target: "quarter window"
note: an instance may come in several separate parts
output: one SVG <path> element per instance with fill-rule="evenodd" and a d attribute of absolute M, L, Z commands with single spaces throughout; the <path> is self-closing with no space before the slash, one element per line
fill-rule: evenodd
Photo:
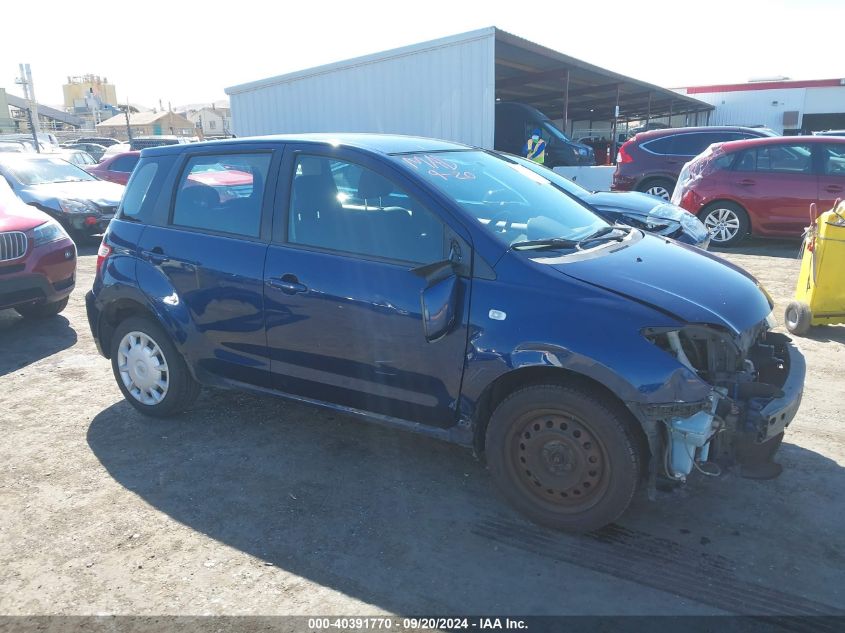
<path fill-rule="evenodd" d="M 821 146 L 823 161 L 825 175 L 845 176 L 845 143 L 840 144 L 833 144 Z"/>
<path fill-rule="evenodd" d="M 255 154 L 230 154 L 195 156 L 190 159 L 183 173 L 175 198 L 172 224 L 187 227 L 254 237 L 259 237 L 262 203 L 271 157 L 269 153 Z"/>
<path fill-rule="evenodd" d="M 360 255 L 424 264 L 444 259 L 444 225 L 440 220 L 389 179 L 374 171 L 356 164 L 320 157 L 302 155 L 296 161 L 291 197 L 288 242 Z"/>
<path fill-rule="evenodd" d="M 140 156 L 134 155 L 130 155 L 126 156 L 121 156 L 115 159 L 110 166 L 110 171 L 126 173 L 131 173 L 138 162 Z"/>

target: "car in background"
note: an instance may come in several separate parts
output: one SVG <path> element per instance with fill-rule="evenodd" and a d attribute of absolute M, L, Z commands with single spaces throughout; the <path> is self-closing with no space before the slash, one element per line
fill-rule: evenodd
<path fill-rule="evenodd" d="M 638 191 L 669 200 L 680 172 L 685 163 L 714 143 L 775 135 L 773 131 L 762 128 L 726 127 L 693 127 L 652 130 L 640 133 L 619 148 L 617 156 L 617 165 L 612 178 L 611 191 Z"/>
<path fill-rule="evenodd" d="M 662 237 L 668 237 L 706 250 L 710 241 L 709 233 L 702 222 L 692 214 L 674 204 L 659 200 L 648 194 L 637 192 L 592 192 L 563 176 L 526 158 L 507 154 L 501 154 L 545 178 L 569 194 L 588 204 L 609 222 L 632 226 Z"/>
<path fill-rule="evenodd" d="M 21 141 L 15 140 L 0 140 L 0 152 L 30 152 L 34 151 L 32 144 L 27 144 Z"/>
<path fill-rule="evenodd" d="M 84 168 L 87 166 L 92 166 L 97 164 L 97 161 L 89 154 L 83 150 L 68 148 L 61 148 L 47 154 L 48 155 L 56 155 L 60 156 L 72 164 Z"/>
<path fill-rule="evenodd" d="M 132 151 L 148 148 L 171 145 L 181 144 L 186 141 L 174 135 L 152 135 L 150 136 L 140 136 L 132 138 L 129 142 L 130 148 Z"/>
<path fill-rule="evenodd" d="M 737 460 L 761 476 L 775 477 L 780 470 L 771 460 L 798 408 L 805 375 L 804 358 L 785 335 L 771 332 L 773 302 L 750 274 L 709 253 L 627 226 L 612 226 L 588 206 L 531 170 L 493 152 L 438 140 L 391 135 L 317 134 L 268 137 L 145 149 L 100 246 L 92 289 L 85 295 L 88 320 L 98 351 L 110 360 L 115 381 L 128 403 L 145 415 L 169 418 L 190 405 L 204 385 L 270 392 L 463 445 L 485 456 L 492 478 L 506 499 L 538 524 L 586 531 L 610 524 L 625 511 L 642 481 L 655 492 L 658 474 L 680 483 L 697 469 L 715 473 L 711 459 Z"/>
<path fill-rule="evenodd" d="M 712 245 L 733 246 L 749 235 L 776 237 L 799 237 L 811 221 L 809 213 L 810 204 L 815 203 L 821 211 L 831 208 L 836 200 L 845 196 L 845 138 L 818 136 L 792 136 L 746 140 L 716 144 L 685 166 L 672 196 L 673 202 L 699 217 L 710 232 Z"/>
<path fill-rule="evenodd" d="M 75 238 L 82 239 L 103 232 L 112 218 L 125 188 L 117 184 L 103 181 L 56 155 L 16 154 L 0 154 L 0 173 L 22 201 L 39 209 L 54 218 Z"/>
<path fill-rule="evenodd" d="M 126 185 L 131 174 L 140 157 L 140 151 L 129 151 L 120 153 L 104 158 L 100 163 L 84 168 L 90 173 L 103 180 L 123 185 Z"/>
<path fill-rule="evenodd" d="M 75 287 L 77 255 L 76 247 L 61 225 L 44 213 L 22 202 L 4 180 L 0 178 L 0 309 L 14 308 L 23 318 L 45 318 L 59 313 L 67 306 L 69 296 Z"/>
<path fill-rule="evenodd" d="M 86 152 L 97 162 L 101 160 L 108 147 L 93 143 L 86 143 L 74 142 L 72 143 L 67 143 L 62 145 L 63 148 L 80 150 Z"/>
<path fill-rule="evenodd" d="M 822 136 L 830 136 L 845 137 L 845 130 L 828 130 L 824 131 L 814 132 L 813 135 Z"/>
<path fill-rule="evenodd" d="M 127 152 L 132 151 L 129 143 L 118 143 L 108 147 L 100 160 L 102 161 L 110 157 Z"/>
<path fill-rule="evenodd" d="M 77 139 L 76 143 L 87 143 L 96 144 L 107 148 L 113 145 L 121 143 L 118 139 L 116 139 L 109 137 L 82 137 Z"/>

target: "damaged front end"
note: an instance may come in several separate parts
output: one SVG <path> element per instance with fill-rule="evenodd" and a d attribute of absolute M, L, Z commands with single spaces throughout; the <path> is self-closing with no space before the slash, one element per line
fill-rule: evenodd
<path fill-rule="evenodd" d="M 787 336 L 770 330 L 774 322 L 770 317 L 739 334 L 711 325 L 689 325 L 679 328 L 645 328 L 643 335 L 712 387 L 709 397 L 701 401 L 632 405 L 633 409 L 645 429 L 652 455 L 651 466 L 652 484 L 660 474 L 676 481 L 683 481 L 694 469 L 708 475 L 718 475 L 725 466 L 738 465 L 743 476 L 754 478 L 771 478 L 777 476 L 782 468 L 771 459 L 782 441 L 784 430 L 796 415 L 801 399 L 805 375 L 805 365 L 803 357 Z"/>

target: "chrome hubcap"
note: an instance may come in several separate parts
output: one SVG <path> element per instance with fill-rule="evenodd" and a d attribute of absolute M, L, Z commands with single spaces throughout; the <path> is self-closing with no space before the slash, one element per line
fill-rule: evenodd
<path fill-rule="evenodd" d="M 665 187 L 657 185 L 658 186 L 653 186 L 647 189 L 646 193 L 663 199 L 667 201 L 670 199 L 670 193 Z"/>
<path fill-rule="evenodd" d="M 729 240 L 736 236 L 740 228 L 739 216 L 731 209 L 720 208 L 712 211 L 707 215 L 704 221 L 705 226 L 709 232 L 712 240 L 718 242 L 724 242 Z"/>
<path fill-rule="evenodd" d="M 122 381 L 128 392 L 137 400 L 146 405 L 154 405 L 160 403 L 166 395 L 169 387 L 169 375 L 167 363 L 163 353 L 158 344 L 148 335 L 142 332 L 133 331 L 126 334 L 122 339 L 119 345 L 117 357 L 118 370 Z"/>

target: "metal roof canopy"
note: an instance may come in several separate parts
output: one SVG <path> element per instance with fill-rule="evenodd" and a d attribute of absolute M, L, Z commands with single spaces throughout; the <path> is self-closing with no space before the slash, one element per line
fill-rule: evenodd
<path fill-rule="evenodd" d="M 687 113 L 709 112 L 715 107 L 699 100 L 589 64 L 496 28 L 495 33 L 495 96 L 502 101 L 517 101 L 534 106 L 553 119 L 611 121 L 615 118 L 615 106 L 619 104 L 619 120 L 645 120 Z"/>

